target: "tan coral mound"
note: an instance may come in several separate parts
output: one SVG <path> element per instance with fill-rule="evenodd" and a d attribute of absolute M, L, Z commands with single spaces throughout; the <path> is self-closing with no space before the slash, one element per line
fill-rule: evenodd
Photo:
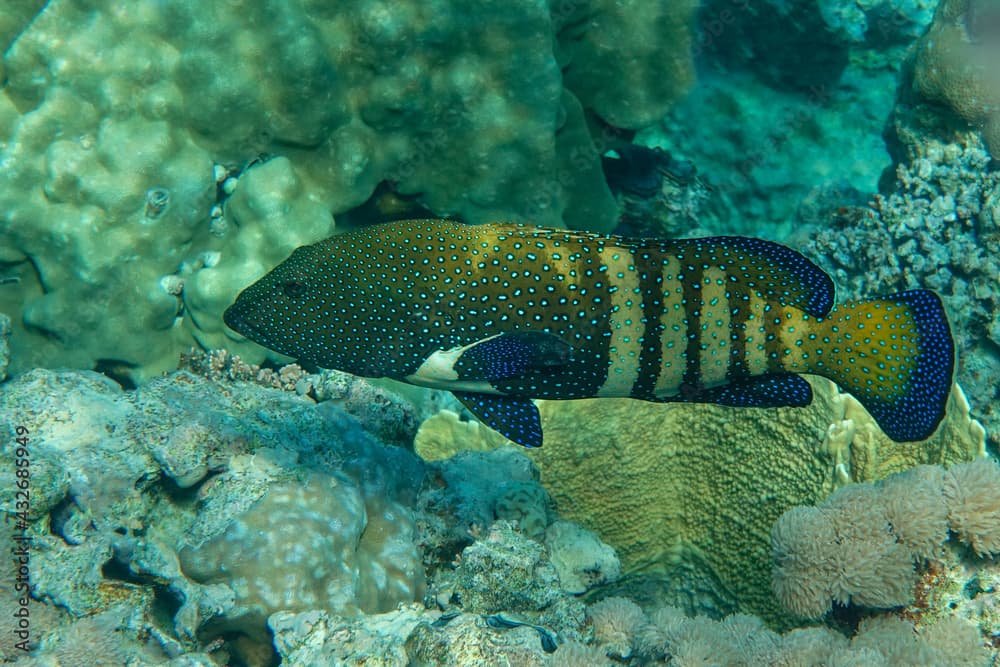
<path fill-rule="evenodd" d="M 773 589 L 780 602 L 797 617 L 818 618 L 830 611 L 833 602 L 885 609 L 913 603 L 918 579 L 917 565 L 941 554 L 950 529 L 982 557 L 1000 552 L 1000 466 L 991 458 L 983 457 L 971 462 L 954 465 L 947 472 L 939 466 L 919 466 L 875 484 L 854 484 L 843 487 L 815 507 L 795 507 L 784 513 L 773 526 L 771 537 L 774 561 Z"/>
<path fill-rule="evenodd" d="M 913 85 L 915 91 L 929 100 L 946 104 L 959 116 L 980 130 L 994 158 L 1000 157 L 1000 71 L 997 67 L 997 20 L 1000 16 L 1000 6 L 990 0 L 944 0 L 938 7 L 934 20 L 925 36 L 918 41 L 914 56 Z"/>
<path fill-rule="evenodd" d="M 960 392 L 954 392 L 944 426 L 931 439 L 920 443 L 893 443 L 880 433 L 863 410 L 826 380 L 812 378 L 815 400 L 808 408 L 732 409 L 709 405 L 657 404 L 620 399 L 540 403 L 546 445 L 531 452 L 561 516 L 592 529 L 620 555 L 624 577 L 617 590 L 632 594 L 628 582 L 649 582 L 659 603 L 680 606 L 690 613 L 752 612 L 780 625 L 788 618 L 771 591 L 770 529 L 775 520 L 791 506 L 816 504 L 845 482 L 876 479 L 921 463 L 966 461 L 983 454 L 983 430 L 968 416 L 968 406 Z M 917 534 L 906 538 L 918 544 L 927 538 Z"/>

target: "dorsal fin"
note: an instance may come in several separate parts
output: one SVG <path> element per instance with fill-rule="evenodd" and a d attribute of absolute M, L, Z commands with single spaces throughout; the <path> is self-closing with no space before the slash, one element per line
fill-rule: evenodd
<path fill-rule="evenodd" d="M 822 317 L 828 314 L 834 303 L 835 289 L 831 278 L 819 267 L 801 254 L 785 246 L 765 240 L 747 237 L 720 236 L 670 241 L 664 243 L 664 248 L 676 256 L 683 264 L 716 266 L 723 269 L 740 283 L 764 296 L 775 299 L 783 305 L 798 308 L 813 316 Z"/>
<path fill-rule="evenodd" d="M 778 243 L 750 237 L 724 236 L 671 240 L 644 238 L 631 238 L 511 223 L 495 223 L 490 226 L 501 235 L 522 238 L 542 237 L 566 242 L 592 243 L 605 248 L 617 246 L 635 252 L 647 249 L 664 252 L 692 265 L 713 266 L 721 268 L 747 288 L 787 306 L 798 308 L 815 317 L 825 317 L 834 304 L 835 290 L 832 279 L 817 265 L 795 250 Z"/>

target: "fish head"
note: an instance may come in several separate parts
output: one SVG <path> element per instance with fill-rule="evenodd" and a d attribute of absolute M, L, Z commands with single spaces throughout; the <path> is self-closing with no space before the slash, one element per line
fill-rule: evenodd
<path fill-rule="evenodd" d="M 276 352 L 328 368 L 344 368 L 344 362 L 337 357 L 336 314 L 344 309 L 344 303 L 358 277 L 351 270 L 335 266 L 321 243 L 298 248 L 285 260 L 260 279 L 243 290 L 232 305 L 224 312 L 223 319 L 230 328 L 249 339 Z"/>

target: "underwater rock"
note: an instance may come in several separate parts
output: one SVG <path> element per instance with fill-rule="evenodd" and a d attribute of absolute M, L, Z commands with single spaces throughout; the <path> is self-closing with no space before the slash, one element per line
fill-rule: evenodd
<path fill-rule="evenodd" d="M 593 588 L 617 581 L 621 574 L 621 564 L 613 548 L 602 542 L 595 533 L 575 523 L 566 521 L 556 521 L 546 529 L 544 542 L 548 551 L 553 565 L 558 573 L 561 587 L 567 592 L 573 594 L 582 594 Z"/>
<path fill-rule="evenodd" d="M 450 393 L 412 388 L 400 384 L 368 379 L 333 370 L 323 370 L 318 373 L 309 373 L 296 364 L 291 364 L 275 369 L 245 362 L 241 357 L 224 350 L 197 351 L 193 349 L 181 356 L 180 369 L 190 371 L 216 382 L 223 381 L 249 382 L 310 397 L 318 402 L 332 401 L 360 421 L 362 428 L 371 432 L 387 444 L 411 447 L 419 424 L 440 410 L 441 405 L 457 403 Z"/>
<path fill-rule="evenodd" d="M 434 624 L 441 616 L 440 612 L 427 610 L 418 605 L 407 605 L 394 611 L 355 618 L 332 616 L 323 610 L 297 613 L 283 611 L 273 614 L 268 621 L 283 665 L 363 665 L 383 667 L 406 667 L 411 664 L 405 646 L 407 639 L 419 624 Z"/>
<path fill-rule="evenodd" d="M 509 522 L 498 520 L 482 537 L 462 552 L 460 561 L 455 571 L 453 596 L 464 610 L 476 613 L 489 614 L 505 611 L 536 612 L 543 610 L 563 595 L 559 586 L 558 575 L 542 545 L 525 537 Z"/>
<path fill-rule="evenodd" d="M 150 382 L 139 391 L 125 392 L 107 378 L 91 373 L 35 370 L 7 382 L 3 390 L 0 423 L 5 433 L 21 425 L 30 435 L 32 499 L 29 521 L 34 540 L 32 579 L 36 598 L 78 617 L 104 613 L 115 601 L 124 603 L 143 619 L 136 630 L 173 654 L 193 651 L 225 632 L 218 645 L 246 656 L 273 652 L 265 627 L 266 616 L 278 609 L 320 609 L 343 613 L 381 610 L 422 597 L 424 574 L 415 526 L 416 497 L 425 467 L 410 451 L 384 445 L 339 407 L 248 383 L 221 385 L 182 371 Z M 71 618 L 38 630 L 41 644 L 48 645 L 50 633 L 65 633 Z M 3 450 L 0 470 L 13 472 L 12 452 Z M 302 553 L 308 544 L 320 545 L 314 552 Z M 260 558 L 243 558 L 251 547 Z"/>
<path fill-rule="evenodd" d="M 504 628 L 489 627 L 482 617 L 472 614 L 462 614 L 440 627 L 425 623 L 417 626 L 408 639 L 406 645 L 407 654 L 412 662 L 407 664 L 432 665 L 494 665 L 507 664 L 528 667 L 546 667 L 549 663 L 537 629 L 527 624 Z"/>
<path fill-rule="evenodd" d="M 22 282 L 0 291 L 0 311 L 14 315 L 14 371 L 42 365 L 88 368 L 111 364 L 136 383 L 173 367 L 179 353 L 194 344 L 204 348 L 232 347 L 253 362 L 265 358 L 262 349 L 232 338 L 219 317 L 238 291 L 298 247 L 332 234 L 335 216 L 359 206 L 384 182 L 436 213 L 476 221 L 511 219 L 608 231 L 615 225 L 615 204 L 601 176 L 598 150 L 587 129 L 585 113 L 631 129 L 653 122 L 684 93 L 695 76 L 690 50 L 692 3 L 553 2 L 406 3 L 353 0 L 331 7 L 312 0 L 291 5 L 275 0 L 238 5 L 142 0 L 121 14 L 110 1 L 71 0 L 58 3 L 23 2 L 0 18 L 0 44 L 4 49 L 0 120 L 4 168 L 0 184 L 1 263 L 11 265 Z M 651 35 L 649 40 L 622 37 L 636 30 Z M 107 49 L 106 58 L 80 57 Z"/>
<path fill-rule="evenodd" d="M 512 518 L 519 519 L 529 513 L 542 530 L 548 523 L 551 500 L 538 481 L 538 471 L 520 447 L 507 446 L 492 451 L 459 453 L 452 458 L 435 463 L 431 467 L 427 482 L 421 490 L 418 500 L 425 522 L 425 540 L 438 552 L 435 560 L 447 562 L 455 557 L 498 518 L 497 507 L 499 501 L 511 490 L 519 490 L 519 494 L 533 501 L 521 506 L 514 504 L 510 509 L 518 515 Z M 522 527 L 518 524 L 517 529 L 523 533 Z"/>

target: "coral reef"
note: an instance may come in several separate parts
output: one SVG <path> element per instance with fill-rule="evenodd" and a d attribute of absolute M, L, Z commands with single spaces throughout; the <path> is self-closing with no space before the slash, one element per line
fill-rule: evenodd
<path fill-rule="evenodd" d="M 983 558 L 1000 552 L 1000 468 L 994 460 L 985 457 L 951 467 L 947 472 L 937 466 L 921 466 L 891 476 L 876 484 L 854 484 L 841 488 L 815 507 L 796 507 L 783 514 L 771 529 L 774 562 L 773 586 L 779 601 L 799 617 L 819 618 L 830 611 L 832 604 L 887 608 L 914 604 L 919 576 L 916 566 L 944 553 L 942 547 L 951 531 Z"/>
<path fill-rule="evenodd" d="M 216 373 L 246 371 L 255 382 L 212 380 L 182 370 L 129 392 L 96 373 L 36 370 L 7 381 L 0 397 L 0 428 L 26 427 L 30 434 L 32 501 L 26 529 L 31 538 L 32 619 L 37 623 L 30 654 L 15 656 L 26 664 L 80 663 L 82 646 L 116 661 L 200 666 L 290 664 L 516 664 L 541 665 L 651 664 L 671 656 L 672 664 L 712 657 L 760 655 L 776 661 L 862 652 L 873 659 L 925 659 L 945 664 L 984 664 L 980 637 L 998 632 L 1000 577 L 985 567 L 970 572 L 957 560 L 927 583 L 906 621 L 867 620 L 852 642 L 830 631 L 798 630 L 781 637 L 757 620 L 740 614 L 719 623 L 647 602 L 642 592 L 616 596 L 618 555 L 589 532 L 554 515 L 531 462 L 520 449 L 506 446 L 427 464 L 402 447 L 384 445 L 375 435 L 386 428 L 357 420 L 340 404 L 257 384 L 258 371 L 229 360 Z M 990 513 L 1000 472 L 957 465 L 939 485 L 949 505 L 918 502 L 883 503 L 904 548 L 921 551 L 940 541 L 941 529 L 904 530 L 903 516 L 942 514 L 973 549 L 992 550 L 996 542 Z M 687 422 L 678 427 L 714 443 L 724 436 L 743 456 L 788 433 L 794 415 L 835 440 L 851 430 L 842 420 L 824 428 L 846 401 L 818 388 L 820 413 L 759 411 L 713 420 L 726 434 L 700 432 Z M 645 487 L 645 505 L 631 510 L 596 491 L 621 524 L 640 523 L 648 538 L 667 527 L 620 517 L 654 514 L 654 490 L 668 481 L 654 465 L 648 485 L 632 474 L 627 483 Z M 791 438 L 785 445 L 797 455 L 826 461 L 809 472 L 813 485 L 833 487 L 841 449 Z M 726 541 L 755 554 L 752 533 L 742 535 L 705 514 L 691 518 L 719 536 L 714 548 L 730 558 Z M 610 438 L 590 450 L 567 440 L 563 447 L 579 463 L 609 447 L 623 476 L 629 475 L 628 459 Z M 702 559 L 677 567 L 683 577 L 714 562 L 703 543 L 667 555 Z M 723 495 L 759 472 L 748 466 L 728 483 L 715 462 L 711 473 Z M 680 444 L 669 447 L 672 464 L 684 465 L 683 450 L 706 462 L 716 453 Z M 530 538 L 520 523 L 533 512 L 547 525 L 543 544 Z M 787 487 L 809 497 L 809 486 L 788 476 L 791 465 L 771 461 Z M 0 449 L 0 484 L 13 489 L 11 449 Z M 702 587 L 690 608 L 707 609 L 726 589 Z M 918 478 L 883 482 L 913 490 L 933 481 L 917 469 Z M 755 503 L 738 496 L 743 521 Z M 9 550 L 13 533 L 5 527 L 0 542 Z M 12 497 L 4 495 L 2 511 L 13 514 Z M 562 424 L 545 403 L 547 424 Z M 568 412 L 577 433 L 584 415 Z M 767 436 L 729 431 L 752 426 Z M 962 447 L 953 443 L 941 450 L 952 455 Z M 496 518 L 504 513 L 521 514 L 515 521 Z M 757 567 L 751 557 L 735 566 Z"/>
<path fill-rule="evenodd" d="M 398 447 L 386 447 L 340 407 L 249 384 L 222 386 L 181 371 L 128 394 L 99 374 L 35 370 L 5 384 L 0 415 L 4 433 L 19 425 L 31 434 L 31 534 L 33 538 L 31 578 L 35 599 L 64 609 L 71 619 L 114 611 L 122 627 L 173 654 L 193 651 L 222 634 L 240 637 L 225 645 L 246 655 L 272 651 L 265 630 L 266 616 L 279 609 L 324 609 L 334 613 L 376 612 L 421 597 L 424 577 L 413 507 L 426 468 L 414 455 Z M 65 633 L 68 620 L 39 628 L 42 647 L 57 641 L 49 633 Z M 12 451 L 3 450 L 3 475 L 13 475 Z M 159 607 L 168 598 L 173 612 L 165 616 Z M 4 511 L 11 512 L 13 497 L 5 497 Z"/>
<path fill-rule="evenodd" d="M 921 463 L 966 461 L 983 454 L 983 430 L 971 421 L 958 391 L 954 392 L 946 423 L 936 435 L 923 443 L 894 443 L 886 438 L 851 397 L 838 393 L 831 382 L 812 380 L 815 398 L 810 407 L 769 410 L 730 409 L 708 405 L 656 404 L 610 399 L 566 402 L 544 401 L 539 404 L 547 440 L 545 447 L 530 452 L 561 516 L 595 531 L 621 557 L 623 578 L 611 589 L 629 597 L 655 587 L 657 597 L 650 601 L 680 606 L 690 613 L 724 614 L 739 610 L 757 614 L 777 624 L 790 622 L 770 590 L 770 531 L 773 522 L 789 507 L 819 502 L 838 486 L 852 480 L 875 480 Z"/>
<path fill-rule="evenodd" d="M 912 84 L 916 94 L 926 100 L 944 104 L 960 117 L 980 130 L 986 143 L 994 157 L 1000 157 L 1000 77 L 995 66 L 996 58 L 997 21 L 1000 16 L 1000 10 L 992 0 L 943 0 L 938 7 L 931 27 L 918 42 L 914 56 Z"/>
<path fill-rule="evenodd" d="M 264 358 L 261 349 L 230 340 L 218 316 L 239 290 L 301 245 L 322 239 L 335 229 L 333 217 L 360 205 L 383 183 L 440 215 L 456 215 L 473 222 L 500 218 L 609 230 L 615 223 L 616 207 L 601 174 L 599 154 L 588 132 L 586 116 L 634 129 L 659 117 L 690 85 L 694 72 L 689 50 L 694 3 L 484 1 L 393 5 L 378 0 L 350 0 L 332 8 L 315 0 L 292 4 L 270 0 L 246 6 L 143 0 L 123 14 L 110 1 L 23 2 L 0 19 L 0 44 L 4 45 L 0 98 L 0 202 L 1 262 L 21 281 L 0 291 L 0 311 L 15 314 L 16 371 L 41 364 L 89 368 L 111 365 L 137 382 L 173 366 L 179 353 L 195 342 L 205 349 L 231 345 L 253 362 Z M 638 28 L 657 36 L 647 41 L 619 37 Z"/>
<path fill-rule="evenodd" d="M 995 350 L 1000 337 L 1000 293 L 995 278 L 1000 269 L 1000 174 L 987 168 L 991 158 L 975 134 L 943 124 L 939 115 L 923 107 L 912 109 L 901 102 L 890 125 L 893 151 L 900 163 L 887 176 L 886 195 L 877 195 L 870 206 L 844 208 L 802 245 L 804 250 L 829 271 L 848 299 L 921 287 L 936 289 L 943 297 L 952 322 L 958 350 L 958 380 L 974 400 L 973 412 L 994 439 L 1000 431 L 1000 415 L 998 411 L 1000 360 Z"/>
<path fill-rule="evenodd" d="M 179 368 L 190 371 L 214 381 L 231 381 L 252 382 L 263 386 L 292 392 L 312 398 L 318 402 L 333 401 L 361 422 L 364 428 L 371 431 L 388 444 L 411 447 L 419 425 L 427 422 L 426 418 L 431 415 L 446 412 L 440 408 L 457 402 L 450 393 L 420 390 L 415 391 L 397 383 L 363 379 L 336 370 L 324 370 L 318 373 L 308 373 L 295 363 L 276 369 L 247 363 L 238 355 L 234 355 L 225 350 L 197 351 L 193 349 L 181 356 Z"/>

